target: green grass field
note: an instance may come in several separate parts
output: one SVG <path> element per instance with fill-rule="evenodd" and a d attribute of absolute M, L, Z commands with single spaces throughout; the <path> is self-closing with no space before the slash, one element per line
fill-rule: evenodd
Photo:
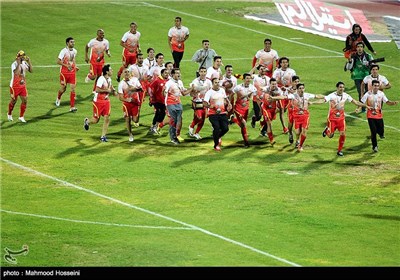
<path fill-rule="evenodd" d="M 279 119 L 272 123 L 277 144 L 273 147 L 259 135 L 259 129 L 248 128 L 251 147 L 244 150 L 239 127 L 233 124 L 223 140 L 223 152 L 217 153 L 212 150 L 211 124 L 207 121 L 201 132 L 203 139 L 197 142 L 186 135 L 192 117 L 189 97 L 183 97 L 184 109 L 182 135 L 186 140 L 178 147 L 169 143 L 168 129 L 164 127 L 162 137 L 148 134 L 154 110 L 145 104 L 142 110 L 139 128 L 134 128 L 135 142 L 129 143 L 120 102 L 117 98 L 112 98 L 112 112 L 108 143 L 99 142 L 103 120 L 86 131 L 82 127 L 84 117 L 92 115 L 92 84 L 83 83 L 89 67 L 84 61 L 84 45 L 94 37 L 98 28 L 103 28 L 113 56 L 107 60 L 117 72 L 121 64 L 119 41 L 131 22 L 136 20 L 141 36 L 141 50 L 153 47 L 166 55 L 165 61 L 172 61 L 167 42 L 167 30 L 173 25 L 175 16 L 180 16 L 191 32 L 182 64 L 182 80 L 187 87 L 193 79 L 197 64 L 190 61 L 192 54 L 201 47 L 201 40 L 207 37 L 225 64 L 233 64 L 235 74 L 250 70 L 252 57 L 263 45 L 264 38 L 269 37 L 280 56 L 289 56 L 290 63 L 305 84 L 308 92 L 326 94 L 334 91 L 336 82 L 345 81 L 347 93 L 357 97 L 349 72 L 343 72 L 342 42 L 277 26 L 244 19 L 243 14 L 275 9 L 273 3 L 237 1 L 233 2 L 121 1 L 17 2 L 1 2 L 1 252 L 5 255 L 5 248 L 18 252 L 24 244 L 29 246 L 29 254 L 15 256 L 17 263 L 11 264 L 1 255 L 1 266 L 52 266 L 71 267 L 80 266 L 121 267 L 286 266 L 400 266 L 400 191 L 399 106 L 384 106 L 386 139 L 378 141 L 379 153 L 372 153 L 366 114 L 354 114 L 354 104 L 347 104 L 347 136 L 342 159 L 336 156 L 338 134 L 332 139 L 321 138 L 328 110 L 328 104 L 311 104 L 310 128 L 303 152 L 298 153 L 283 134 Z M 14 110 L 14 122 L 8 122 L 6 117 L 9 99 L 10 65 L 19 49 L 25 50 L 32 60 L 34 71 L 27 74 L 29 101 L 24 124 L 17 122 L 20 99 Z M 69 88 L 64 95 L 60 107 L 54 105 L 59 84 L 59 69 L 55 61 L 69 35 L 75 38 L 78 55 L 77 113 L 69 113 Z M 392 88 L 384 91 L 390 100 L 399 100 L 400 53 L 395 43 L 372 43 L 379 54 L 386 58 L 379 71 L 392 83 Z"/>

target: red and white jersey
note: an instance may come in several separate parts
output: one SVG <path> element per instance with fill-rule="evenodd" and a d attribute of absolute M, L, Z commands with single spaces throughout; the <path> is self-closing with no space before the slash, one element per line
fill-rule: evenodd
<path fill-rule="evenodd" d="M 265 89 L 263 96 L 262 107 L 265 109 L 273 109 L 275 110 L 277 106 L 277 100 L 269 101 L 269 97 L 272 96 L 279 96 L 283 95 L 283 94 L 282 90 L 278 87 L 276 89 L 272 90 L 268 85 Z"/>
<path fill-rule="evenodd" d="M 91 47 L 90 54 L 90 62 L 93 64 L 99 64 L 104 63 L 104 53 L 109 50 L 109 41 L 106 39 L 101 40 L 103 41 L 99 41 L 95 38 L 91 39 L 87 45 L 90 49 Z"/>
<path fill-rule="evenodd" d="M 291 93 L 290 92 L 287 96 L 290 101 L 291 99 L 291 104 L 293 111 L 294 115 L 309 115 L 308 106 L 309 108 L 309 101 L 310 99 L 314 99 L 316 97 L 315 94 L 305 93 L 301 94 L 303 95 L 301 97 L 297 92 L 293 94 Z"/>
<path fill-rule="evenodd" d="M 76 71 L 76 62 L 75 60 L 77 55 L 77 51 L 74 47 L 72 50 L 66 47 L 59 52 L 58 59 L 60 59 L 64 65 L 65 64 L 70 65 L 72 68 L 71 72 L 66 66 L 62 65 L 60 68 L 60 72 L 63 73 L 75 73 Z"/>
<path fill-rule="evenodd" d="M 253 79 L 253 84 L 257 90 L 257 94 L 253 96 L 253 101 L 260 101 L 263 99 L 264 89 L 269 86 L 270 77 L 269 79 L 269 77 L 265 75 L 261 76 L 260 75 L 256 75 Z"/>
<path fill-rule="evenodd" d="M 257 89 L 253 86 L 255 85 L 249 84 L 247 87 L 243 84 L 241 84 L 236 86 L 232 91 L 236 94 L 235 109 L 236 110 L 249 108 L 249 101 L 252 100 L 255 95 L 257 95 Z"/>
<path fill-rule="evenodd" d="M 118 85 L 118 92 L 119 94 L 123 94 L 123 98 L 127 99 L 128 98 L 132 98 L 132 102 L 140 104 L 140 101 L 139 92 L 129 90 L 129 87 L 133 87 L 136 89 L 141 89 L 141 85 L 139 81 L 136 77 L 131 77 L 128 81 L 124 80 L 121 80 Z"/>
<path fill-rule="evenodd" d="M 180 97 L 182 94 L 182 92 L 186 90 L 184 87 L 183 82 L 180 80 L 169 79 L 165 86 L 164 92 L 166 93 L 165 98 L 165 104 L 167 105 L 180 104 L 181 102 Z"/>
<path fill-rule="evenodd" d="M 21 61 L 23 62 L 19 65 L 21 72 L 20 70 L 20 74 L 16 75 L 13 71 L 17 68 L 18 64 L 15 60 L 11 65 L 11 72 L 12 70 L 11 76 L 10 87 L 15 88 L 19 88 L 24 87 L 26 86 L 25 75 L 26 71 L 30 70 L 29 69 L 29 64 L 25 61 Z"/>
<path fill-rule="evenodd" d="M 366 92 L 360 101 L 373 108 L 367 110 L 367 118 L 380 119 L 384 118 L 383 117 L 382 110 L 382 103 L 385 103 L 389 101 L 383 91 L 378 90 L 376 94 L 375 94 L 371 91 Z"/>
<path fill-rule="evenodd" d="M 215 79 L 213 78 L 217 78 L 221 80 L 223 75 L 221 70 L 220 68 L 216 69 L 213 67 L 209 67 L 207 70 L 206 78 L 210 80 Z"/>
<path fill-rule="evenodd" d="M 129 31 L 127 31 L 123 36 L 121 40 L 123 42 L 124 42 L 125 49 L 126 49 L 130 52 L 137 52 L 139 41 L 141 34 L 139 31 L 135 31 L 137 32 L 134 34 Z"/>
<path fill-rule="evenodd" d="M 175 26 L 174 26 L 170 28 L 168 33 L 168 37 L 171 37 L 172 50 L 178 52 L 183 52 L 184 50 L 184 39 L 188 34 L 189 36 L 189 30 L 187 27 L 183 26 L 182 25 L 179 29 Z"/>
<path fill-rule="evenodd" d="M 104 76 L 100 76 L 97 81 L 96 86 L 102 89 L 111 89 L 112 87 L 112 81 L 110 77 L 106 78 Z M 98 93 L 97 90 L 94 94 L 94 96 L 93 101 L 96 102 L 108 100 L 109 94 L 110 93 Z"/>
<path fill-rule="evenodd" d="M 277 68 L 273 73 L 272 77 L 276 79 L 279 87 L 284 87 L 286 88 L 291 86 L 292 82 L 292 77 L 296 75 L 296 71 L 290 68 L 286 68 L 284 71 L 282 68 Z"/>
<path fill-rule="evenodd" d="M 161 76 L 158 76 L 152 81 L 149 87 L 149 93 L 152 99 L 152 102 L 157 103 L 165 103 L 165 99 L 163 91 L 165 85 L 168 80 L 164 80 Z"/>
<path fill-rule="evenodd" d="M 345 113 L 344 108 L 346 101 L 351 102 L 352 102 L 353 98 L 348 94 L 344 92 L 343 91 L 342 95 L 338 95 L 336 91 L 324 97 L 325 101 L 325 102 L 329 102 L 329 107 L 328 118 L 330 119 L 334 119 L 338 120 L 346 118 L 345 117 Z"/>
<path fill-rule="evenodd" d="M 156 78 L 156 77 L 161 75 L 161 70 L 166 68 L 165 67 L 164 64 L 161 66 L 160 66 L 156 64 L 157 65 L 155 65 L 151 68 L 148 70 L 148 75 L 152 77 L 153 79 Z"/>
<path fill-rule="evenodd" d="M 224 87 L 225 90 L 227 95 L 229 95 L 233 93 L 233 89 L 237 86 L 237 79 L 236 77 L 232 75 L 229 77 L 228 77 L 225 75 L 223 75 L 221 80 L 220 81 L 220 86 Z M 232 83 L 232 86 L 230 87 L 225 86 L 230 83 L 226 83 L 228 82 Z"/>
<path fill-rule="evenodd" d="M 372 75 L 368 75 L 363 79 L 363 83 L 367 85 L 367 89 L 368 91 L 372 91 L 372 81 L 377 80 L 380 82 L 380 86 L 383 85 L 385 86 L 389 84 L 389 83 L 388 79 L 384 76 L 383 75 L 379 75 L 376 77 L 372 77 Z"/>
<path fill-rule="evenodd" d="M 263 49 L 260 49 L 255 55 L 255 56 L 258 60 L 259 64 L 267 68 L 269 70 L 267 71 L 272 71 L 275 61 L 279 59 L 278 52 L 273 49 L 267 52 Z"/>
<path fill-rule="evenodd" d="M 131 64 L 128 69 L 131 74 L 132 77 L 135 77 L 139 79 L 139 81 L 142 81 L 147 78 L 147 77 L 149 70 L 146 66 L 142 65 L 143 66 L 139 66 L 138 64 Z"/>
<path fill-rule="evenodd" d="M 194 79 L 190 85 L 191 88 L 193 86 L 196 93 L 196 94 L 197 95 L 193 96 L 193 100 L 195 100 L 204 99 L 205 93 L 212 88 L 212 83 L 209 79 L 201 80 L 199 76 L 198 78 Z"/>
<path fill-rule="evenodd" d="M 227 96 L 224 89 L 222 88 L 221 88 L 217 91 L 213 90 L 215 89 L 211 89 L 205 93 L 204 101 L 208 103 L 210 106 L 208 109 L 208 115 L 224 114 L 228 114 L 225 108 L 225 101 L 227 98 Z"/>

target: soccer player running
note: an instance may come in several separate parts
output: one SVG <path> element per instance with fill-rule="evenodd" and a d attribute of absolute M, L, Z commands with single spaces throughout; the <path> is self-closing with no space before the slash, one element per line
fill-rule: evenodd
<path fill-rule="evenodd" d="M 111 56 L 109 48 L 109 41 L 103 37 L 105 37 L 104 29 L 98 29 L 96 38 L 90 40 L 85 47 L 85 60 L 88 64 L 90 59 L 90 70 L 88 74 L 85 79 L 86 84 L 87 82 L 95 80 L 93 91 L 94 93 L 96 89 L 97 80 L 102 74 L 102 70 L 105 63 L 104 56 L 105 53 L 109 57 Z M 89 53 L 89 48 L 90 50 L 90 56 Z"/>
<path fill-rule="evenodd" d="M 274 65 L 275 63 L 277 66 L 279 57 L 277 51 L 271 48 L 272 46 L 272 40 L 268 38 L 267 37 L 264 41 L 264 48 L 258 51 L 257 52 L 254 57 L 252 63 L 252 67 L 253 67 L 257 64 L 264 66 L 266 70 L 266 75 L 270 78 L 272 78 L 273 71 Z"/>
<path fill-rule="evenodd" d="M 222 138 L 229 130 L 229 124 L 227 115 L 227 111 L 230 111 L 232 107 L 228 97 L 227 97 L 224 89 L 221 86 L 220 88 L 219 79 L 216 77 L 211 80 L 212 82 L 212 88 L 206 92 L 204 99 L 204 106 L 208 108 L 208 116 L 213 128 L 214 151 L 221 151 Z"/>
<path fill-rule="evenodd" d="M 233 90 L 234 94 L 236 94 L 236 98 L 234 106 L 235 119 L 234 117 L 233 121 L 241 128 L 241 132 L 244 142 L 244 147 L 247 148 L 250 146 L 248 139 L 247 129 L 246 127 L 249 110 L 249 106 L 250 100 L 253 100 L 253 96 L 257 95 L 257 90 L 252 83 L 251 85 L 252 79 L 251 74 L 245 73 L 243 76 L 244 82 L 241 84 L 236 86 Z"/>
<path fill-rule="evenodd" d="M 155 112 L 152 122 L 152 127 L 151 125 L 150 132 L 154 135 L 160 135 L 159 131 L 163 124 L 164 119 L 166 115 L 166 111 L 165 98 L 163 93 L 165 84 L 167 83 L 169 75 L 169 71 L 165 68 L 161 70 L 161 75 L 153 79 L 148 89 L 149 94 L 150 98 L 150 105 L 154 106 Z"/>
<path fill-rule="evenodd" d="M 129 69 L 125 68 L 122 73 L 123 73 L 123 80 L 119 81 L 118 90 L 119 99 L 123 104 L 122 108 L 128 132 L 129 138 L 129 142 L 134 142 L 134 137 L 132 133 L 132 128 L 131 121 L 138 122 L 139 115 L 139 111 L 142 101 L 140 96 L 140 92 L 142 92 L 142 86 L 137 77 L 131 77 L 131 73 L 130 73 Z"/>
<path fill-rule="evenodd" d="M 103 75 L 99 77 L 96 83 L 96 92 L 95 92 L 92 104 L 93 104 L 93 115 L 91 119 L 87 118 L 84 119 L 84 129 L 89 131 L 89 124 L 97 124 L 102 116 L 104 117 L 104 121 L 102 129 L 102 134 L 100 138 L 100 142 L 108 142 L 107 136 L 108 128 L 110 121 L 111 103 L 110 105 L 109 94 L 115 95 L 115 90 L 112 84 L 111 78 L 113 73 L 111 66 L 108 64 L 103 67 L 102 71 Z"/>
<path fill-rule="evenodd" d="M 76 95 L 75 91 L 76 87 L 76 72 L 80 69 L 76 65 L 76 61 L 77 51 L 74 47 L 75 43 L 74 39 L 71 36 L 66 39 L 66 47 L 61 50 L 58 56 L 57 64 L 61 65 L 60 66 L 60 86 L 55 103 L 58 108 L 60 105 L 62 95 L 66 92 L 67 84 L 70 84 L 70 112 L 75 112 L 78 110 L 75 106 L 75 101 Z"/>
<path fill-rule="evenodd" d="M 380 89 L 379 91 L 380 83 L 378 80 L 372 80 L 372 90 L 369 90 L 363 97 L 361 101 L 368 106 L 367 115 L 368 122 L 371 134 L 371 139 L 373 152 L 378 152 L 377 133 L 381 139 L 385 138 L 384 133 L 384 125 L 382 109 L 382 104 L 385 103 L 388 105 L 397 105 L 400 101 L 390 101 Z"/>
<path fill-rule="evenodd" d="M 180 17 L 175 17 L 175 25 L 169 29 L 168 34 L 168 43 L 173 57 L 174 63 L 174 68 L 178 68 L 180 67 L 180 63 L 183 57 L 184 53 L 185 46 L 185 42 L 189 37 L 189 29 L 186 27 L 182 25 L 182 18 Z"/>
<path fill-rule="evenodd" d="M 363 107 L 367 107 L 367 106 L 358 101 L 354 99 L 348 94 L 344 92 L 345 88 L 345 84 L 342 82 L 338 82 L 336 85 L 336 91 L 324 97 L 325 102 L 329 102 L 329 110 L 327 124 L 321 136 L 332 138 L 334 135 L 335 130 L 339 130 L 339 142 L 337 152 L 338 157 L 344 155 L 342 151 L 345 142 L 346 134 L 345 135 L 346 130 L 345 115 L 344 107 L 346 102 L 350 102 L 358 106 Z"/>
<path fill-rule="evenodd" d="M 212 84 L 210 80 L 206 78 L 206 67 L 200 67 L 199 72 L 199 77 L 194 79 L 190 85 L 192 89 L 191 95 L 193 96 L 192 105 L 194 112 L 192 123 L 189 126 L 189 133 L 188 131 L 189 136 L 193 137 L 197 140 L 201 140 L 202 138 L 199 133 L 203 126 L 206 118 L 207 113 L 206 109 L 203 104 L 205 93 L 212 88 Z M 193 129 L 197 124 L 196 130 Z"/>
<path fill-rule="evenodd" d="M 120 77 L 122 73 L 122 71 L 130 65 L 135 64 L 137 59 L 137 54 L 140 53 L 140 46 L 139 42 L 141 35 L 141 34 L 137 29 L 137 25 L 135 22 L 131 22 L 130 25 L 130 30 L 124 33 L 124 34 L 120 42 L 120 44 L 123 48 L 122 59 L 122 65 L 119 70 L 116 78 L 119 83 L 120 81 Z"/>
<path fill-rule="evenodd" d="M 233 90 L 237 85 L 237 79 L 233 74 L 233 66 L 229 64 L 225 66 L 225 73 L 220 81 L 220 86 L 224 88 L 227 95 L 229 99 L 231 104 L 234 104 L 234 95 Z M 234 115 L 232 107 L 232 111 L 228 111 L 228 115 L 229 123 L 233 123 L 232 117 L 233 119 Z"/>
<path fill-rule="evenodd" d="M 288 128 L 289 142 L 291 145 L 294 141 L 293 136 L 293 121 L 294 123 L 293 114 L 293 105 L 291 101 L 292 100 L 289 100 L 287 108 L 288 110 Z M 292 80 L 291 87 L 287 88 L 286 89 L 286 94 L 284 95 L 293 94 L 297 91 L 297 84 L 300 83 L 300 79 L 299 76 L 295 76 L 292 76 Z"/>
<path fill-rule="evenodd" d="M 255 71 L 255 69 L 258 69 L 258 75 L 255 75 L 253 79 L 253 84 L 257 90 L 257 94 L 253 96 L 253 111 L 254 113 L 252 117 L 251 124 L 252 128 L 255 128 L 256 122 L 260 121 L 262 116 L 262 111 L 261 106 L 264 93 L 263 89 L 264 89 L 269 85 L 270 79 L 266 74 L 267 72 L 265 67 L 261 65 L 257 65 L 250 71 L 251 73 Z"/>
<path fill-rule="evenodd" d="M 278 67 L 273 73 L 272 77 L 276 79 L 278 84 L 278 87 L 281 88 L 284 93 L 285 96 L 287 90 L 285 89 L 290 88 L 292 79 L 291 78 L 296 75 L 296 71 L 289 67 L 289 58 L 285 57 L 281 57 L 278 61 Z M 285 125 L 283 116 L 284 112 L 286 112 L 288 104 L 288 99 L 283 99 L 285 100 L 279 100 L 277 106 L 278 104 L 279 115 L 283 130 L 283 134 L 287 134 L 289 130 L 288 129 Z"/>
<path fill-rule="evenodd" d="M 12 112 L 17 101 L 18 96 L 20 97 L 21 101 L 19 118 L 18 118 L 20 122 L 26 123 L 24 116 L 26 110 L 28 97 L 28 93 L 26 87 L 26 80 L 25 76 L 27 71 L 32 72 L 32 64 L 30 59 L 24 51 L 20 50 L 11 66 L 12 76 L 10 83 L 10 95 L 11 99 L 8 106 L 8 121 L 13 121 Z"/>

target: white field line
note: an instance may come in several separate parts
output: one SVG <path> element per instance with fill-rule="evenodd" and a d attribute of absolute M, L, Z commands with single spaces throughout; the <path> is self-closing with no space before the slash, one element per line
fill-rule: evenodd
<path fill-rule="evenodd" d="M 304 56 L 302 57 L 290 57 L 290 59 L 323 59 L 334 58 L 343 57 L 341 56 Z M 60 65 L 54 64 L 50 65 L 36 65 L 33 67 L 38 68 L 60 68 Z M 224 61 L 233 61 L 246 60 L 250 61 L 253 59 L 251 58 L 224 58 Z M 121 65 L 121 62 L 107 62 L 107 64 L 116 65 Z M 75 64 L 78 66 L 89 66 L 88 62 L 83 64 Z M 0 68 L 3 69 L 7 69 L 11 67 L 9 66 L 1 66 Z M 191 62 L 191 60 L 189 59 L 183 59 L 182 62 Z"/>
<path fill-rule="evenodd" d="M 354 116 L 349 114 L 345 114 L 346 117 L 348 117 L 362 121 L 367 122 L 368 122 L 368 121 L 359 117 Z M 385 128 L 389 128 L 394 130 L 398 132 L 400 132 L 400 129 L 395 127 L 391 126 L 385 124 Z M 384 112 L 386 112 L 385 110 Z"/>
<path fill-rule="evenodd" d="M 289 265 L 293 266 L 300 267 L 301 265 L 295 263 L 260 250 L 240 242 L 231 239 L 218 234 L 213 233 L 207 230 L 201 228 L 172 218 L 137 206 L 119 200 L 85 188 L 62 180 L 35 170 L 16 163 L 6 159 L 0 157 L 0 160 L 8 164 L 38 176 L 44 177 L 57 182 L 63 185 L 67 186 L 83 191 L 87 192 L 94 195 L 111 201 L 142 212 L 176 223 L 192 229 L 197 230 L 207 235 L 209 235 L 225 241 L 250 250 Z"/>
<path fill-rule="evenodd" d="M 310 44 L 300 42 L 289 39 L 282 37 L 270 34 L 268 34 L 264 32 L 249 28 L 243 26 L 222 21 L 210 18 L 208 18 L 196 15 L 165 7 L 152 4 L 145 2 L 143 2 L 143 4 L 156 8 L 178 13 L 203 20 L 215 22 L 219 24 L 222 24 L 256 33 L 266 35 L 268 35 L 268 37 L 275 38 L 295 44 L 296 44 L 312 48 L 321 50 L 338 55 L 342 56 L 343 58 L 343 52 L 339 52 L 327 49 Z M 400 68 L 394 66 L 383 64 L 379 64 L 396 70 L 400 70 Z M 110 2 L 110 4 L 125 5 L 131 6 L 133 4 L 118 3 L 114 2 Z"/>
<path fill-rule="evenodd" d="M 89 224 L 102 225 L 109 226 L 124 227 L 153 229 L 184 230 L 194 230 L 193 228 L 183 227 L 177 227 L 157 226 L 135 225 L 126 224 L 122 224 L 112 223 L 102 222 L 88 221 L 71 219 L 52 216 L 43 215 L 28 213 L 12 211 L 1 209 L 0 208 L 0 212 L 3 212 L 11 214 L 27 216 L 35 217 L 40 218 L 49 219 L 79 223 Z"/>

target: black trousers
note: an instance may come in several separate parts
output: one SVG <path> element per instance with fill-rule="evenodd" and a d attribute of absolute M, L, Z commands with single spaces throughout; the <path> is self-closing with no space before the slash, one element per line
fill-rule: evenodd
<path fill-rule="evenodd" d="M 155 125 L 156 123 L 157 122 L 162 123 L 165 117 L 166 113 L 166 108 L 165 104 L 161 103 L 153 103 L 155 109 L 156 109 L 152 124 Z"/>
<path fill-rule="evenodd" d="M 183 57 L 184 52 L 179 52 L 173 51 L 172 54 L 174 62 L 174 68 L 178 68 L 180 67 L 180 63 Z"/>
<path fill-rule="evenodd" d="M 378 119 L 368 118 L 368 122 L 371 134 L 371 136 L 372 148 L 377 147 L 377 134 L 382 137 L 383 135 L 384 137 L 384 123 L 383 119 Z"/>
<path fill-rule="evenodd" d="M 228 118 L 227 114 L 222 114 L 220 115 L 210 115 L 209 118 L 213 128 L 213 132 L 214 148 L 218 145 L 219 141 L 219 139 L 229 131 L 229 125 Z"/>

